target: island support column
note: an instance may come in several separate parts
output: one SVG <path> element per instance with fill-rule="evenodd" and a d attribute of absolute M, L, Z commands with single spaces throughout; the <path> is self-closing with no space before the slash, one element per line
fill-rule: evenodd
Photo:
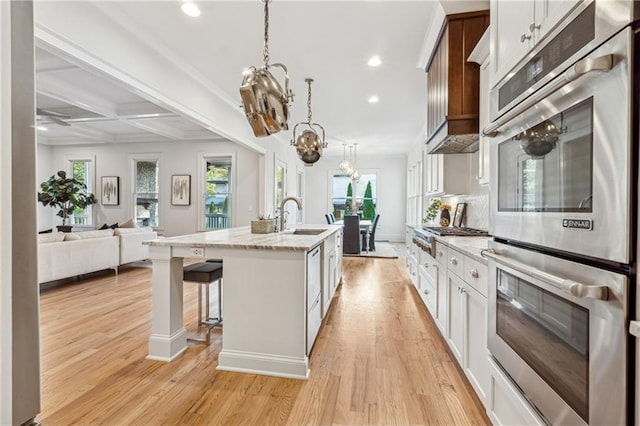
<path fill-rule="evenodd" d="M 186 331 L 183 326 L 183 257 L 172 257 L 172 246 L 149 246 L 149 255 L 152 262 L 152 328 L 149 340 L 149 350 L 148 359 L 164 361 L 171 361 L 187 349 Z"/>

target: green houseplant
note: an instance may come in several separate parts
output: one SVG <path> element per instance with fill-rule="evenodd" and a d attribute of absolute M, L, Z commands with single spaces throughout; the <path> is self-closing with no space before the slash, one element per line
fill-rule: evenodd
<path fill-rule="evenodd" d="M 40 185 L 42 192 L 38 192 L 38 201 L 44 205 L 59 209 L 56 215 L 63 219 L 62 225 L 67 227 L 67 219 L 73 213 L 76 208 L 83 209 L 88 206 L 96 203 L 96 199 L 94 195 L 88 192 L 85 183 L 72 177 L 67 177 L 66 171 L 59 171 Z"/>

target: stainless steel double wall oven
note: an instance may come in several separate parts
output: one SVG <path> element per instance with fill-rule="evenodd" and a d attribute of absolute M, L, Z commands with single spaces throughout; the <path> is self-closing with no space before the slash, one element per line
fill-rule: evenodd
<path fill-rule="evenodd" d="M 583 1 L 532 53 L 490 92 L 492 122 L 484 131 L 491 139 L 491 166 L 490 233 L 495 237 L 486 255 L 489 259 L 489 352 L 549 424 L 623 424 L 633 421 L 628 403 L 630 370 L 628 326 L 630 285 L 634 282 L 634 243 L 637 183 L 638 129 L 638 87 L 634 73 L 637 66 L 634 51 L 638 36 L 633 24 L 639 12 L 634 1 Z"/>

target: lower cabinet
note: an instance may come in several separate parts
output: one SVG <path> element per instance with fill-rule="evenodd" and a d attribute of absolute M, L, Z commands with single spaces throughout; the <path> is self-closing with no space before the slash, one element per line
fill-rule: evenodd
<path fill-rule="evenodd" d="M 310 352 L 320 327 L 322 319 L 321 303 L 322 295 L 322 290 L 324 286 L 324 281 L 321 266 L 321 247 L 318 246 L 307 253 L 306 267 L 307 301 L 307 341 L 306 350 L 307 356 Z"/>
<path fill-rule="evenodd" d="M 487 267 L 472 258 L 450 248 L 448 255 L 449 261 L 447 276 L 448 315 L 446 340 L 481 401 L 486 405 L 489 383 L 488 366 L 487 331 L 487 302 L 486 291 L 488 276 Z"/>
<path fill-rule="evenodd" d="M 492 359 L 487 358 L 488 369 L 490 377 L 487 399 L 485 405 L 489 417 L 494 425 L 522 425 L 541 426 L 546 424 L 531 407 L 508 377 Z"/>

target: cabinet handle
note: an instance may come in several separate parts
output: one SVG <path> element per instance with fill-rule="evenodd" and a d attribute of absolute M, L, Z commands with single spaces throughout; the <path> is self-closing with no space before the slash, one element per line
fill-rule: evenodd
<path fill-rule="evenodd" d="M 443 256 L 443 252 L 442 251 L 438 251 L 438 256 L 441 257 Z"/>
<path fill-rule="evenodd" d="M 477 278 L 475 279 L 479 278 L 479 274 L 478 272 L 475 268 L 470 271 L 470 276 L 473 278 Z"/>
<path fill-rule="evenodd" d="M 458 262 L 457 261 L 455 258 L 452 258 L 450 261 L 451 264 L 455 266 L 455 264 L 456 266 Z"/>
<path fill-rule="evenodd" d="M 427 268 L 429 267 L 429 264 L 428 263 L 424 263 L 424 267 Z"/>
<path fill-rule="evenodd" d="M 536 25 L 535 22 L 534 22 L 529 25 L 529 30 L 532 34 L 535 30 L 540 30 L 541 26 L 542 25 Z"/>
<path fill-rule="evenodd" d="M 465 288 L 461 287 L 460 289 L 460 293 L 462 294 L 467 292 L 467 290 Z"/>
<path fill-rule="evenodd" d="M 522 33 L 520 39 L 521 43 L 526 43 L 524 42 L 530 39 L 531 39 L 531 35 L 527 35 L 524 33 Z"/>
<path fill-rule="evenodd" d="M 425 289 L 424 291 L 423 289 L 423 293 L 426 295 L 430 294 L 429 293 L 429 291 Z"/>

